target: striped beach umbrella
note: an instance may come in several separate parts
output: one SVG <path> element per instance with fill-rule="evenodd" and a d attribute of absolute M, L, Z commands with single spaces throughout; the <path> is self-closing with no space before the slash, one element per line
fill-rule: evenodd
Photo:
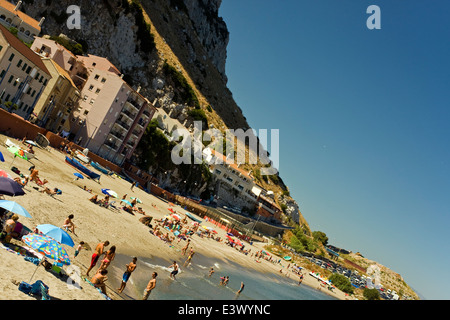
<path fill-rule="evenodd" d="M 65 249 L 54 239 L 47 236 L 34 233 L 29 234 L 22 237 L 22 241 L 29 246 L 40 253 L 44 254 L 45 256 L 58 262 L 67 265 L 71 264 L 69 257 Z"/>

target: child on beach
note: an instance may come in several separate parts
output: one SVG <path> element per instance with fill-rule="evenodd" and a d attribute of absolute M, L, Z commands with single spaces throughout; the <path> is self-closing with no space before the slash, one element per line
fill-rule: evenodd
<path fill-rule="evenodd" d="M 78 257 L 77 256 L 82 249 L 85 243 L 82 241 L 81 241 L 78 246 L 76 250 L 75 251 L 74 257 Z"/>
<path fill-rule="evenodd" d="M 215 272 L 212 266 L 211 269 L 210 269 L 208 277 L 212 277 L 210 276 Z"/>

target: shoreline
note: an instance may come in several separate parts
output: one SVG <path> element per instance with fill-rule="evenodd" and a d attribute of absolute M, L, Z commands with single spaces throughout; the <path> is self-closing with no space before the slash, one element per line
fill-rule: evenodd
<path fill-rule="evenodd" d="M 75 244 L 74 248 L 63 245 L 70 257 L 73 265 L 62 269 L 79 268 L 83 277 L 90 263 L 92 252 L 83 249 L 74 260 L 74 250 L 80 241 L 86 241 L 93 250 L 99 242 L 107 240 L 118 248 L 117 252 L 123 255 L 134 256 L 153 258 L 169 261 L 175 260 L 184 262 L 187 257 L 181 255 L 181 248 L 185 245 L 185 241 L 175 242 L 173 249 L 149 232 L 149 228 L 138 220 L 144 215 L 138 213 L 130 214 L 121 209 L 115 211 L 98 206 L 87 200 L 94 194 L 98 194 L 100 200 L 104 198 L 101 189 L 108 188 L 117 192 L 116 207 L 124 194 L 139 198 L 144 202 L 140 205 L 147 216 L 152 216 L 153 220 L 160 219 L 170 213 L 166 202 L 138 188 L 131 189 L 131 183 L 117 177 L 102 175 L 99 183 L 89 179 L 75 180 L 73 173 L 78 172 L 64 161 L 65 154 L 49 146 L 49 151 L 35 147 L 36 158 L 29 161 L 14 157 L 3 144 L 8 137 L 0 135 L 0 149 L 6 161 L 0 164 L 0 169 L 5 171 L 13 178 L 18 177 L 11 169 L 11 163 L 25 175 L 29 174 L 28 168 L 33 165 L 38 169 L 40 178 L 48 180 L 47 188 L 58 188 L 63 191 L 61 195 L 52 196 L 39 192 L 44 189 L 32 181 L 25 187 L 26 195 L 14 198 L 5 196 L 5 200 L 12 200 L 23 206 L 31 214 L 32 218 L 19 217 L 19 221 L 32 230 L 39 224 L 52 224 L 60 227 L 69 214 L 74 214 L 75 231 L 76 235 L 70 234 Z M 22 293 L 13 282 L 28 281 L 34 272 L 33 281 L 42 280 L 49 288 L 50 295 L 61 300 L 103 300 L 104 298 L 97 290 L 83 280 L 80 284 L 83 289 L 67 290 L 67 284 L 50 272 L 29 262 L 25 261 L 23 257 L 1 250 L 3 261 L 0 265 L 0 281 L 5 289 L 0 299 L 20 300 L 33 298 Z M 255 262 L 253 258 L 214 240 L 193 235 L 191 239 L 192 246 L 199 255 L 209 258 L 235 263 L 246 269 L 280 276 L 280 265 L 269 262 L 262 259 L 261 263 Z M 303 269 L 304 279 L 302 284 L 317 289 L 317 280 L 308 275 L 310 270 Z M 332 293 L 325 289 L 321 291 L 337 299 L 346 300 L 350 298 L 337 289 Z M 254 253 L 262 249 L 263 243 L 246 244 L 245 248 Z M 225 231 L 208 222 L 201 224 L 216 229 L 220 237 L 225 238 Z M 113 261 L 108 269 L 113 267 L 125 270 L 124 266 L 118 265 Z M 181 214 L 186 211 L 180 207 L 175 205 L 173 209 Z M 121 299 L 117 293 L 111 293 L 111 299 Z M 281 264 L 284 272 L 288 263 L 282 259 Z M 12 142 L 24 147 L 20 141 L 10 138 Z M 100 264 L 96 265 L 90 274 L 92 277 Z M 85 186 L 92 190 L 92 194 L 82 189 Z M 294 281 L 299 278 L 291 273 L 290 278 Z"/>

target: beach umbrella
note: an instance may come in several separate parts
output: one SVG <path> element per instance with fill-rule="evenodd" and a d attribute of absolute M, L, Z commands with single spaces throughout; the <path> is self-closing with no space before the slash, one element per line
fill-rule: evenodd
<path fill-rule="evenodd" d="M 179 220 L 182 218 L 177 214 L 173 214 L 170 216 L 176 219 Z"/>
<path fill-rule="evenodd" d="M 41 224 L 43 225 L 38 225 L 36 228 L 43 234 L 47 236 L 52 238 L 61 244 L 65 244 L 72 247 L 75 245 L 72 239 L 68 233 L 64 230 L 63 229 L 50 224 Z"/>
<path fill-rule="evenodd" d="M 22 237 L 22 241 L 26 244 L 38 252 L 43 254 L 47 257 L 58 262 L 66 265 L 70 265 L 70 260 L 66 250 L 62 246 L 62 245 L 52 238 L 47 236 L 34 233 L 29 234 Z"/>
<path fill-rule="evenodd" d="M 29 144 L 36 147 L 38 146 L 35 142 L 30 140 L 29 140 L 24 141 L 28 144 Z"/>
<path fill-rule="evenodd" d="M 1 162 L 5 162 L 3 154 L 0 152 L 0 160 Z"/>
<path fill-rule="evenodd" d="M 33 249 L 49 258 L 54 260 L 61 264 L 70 265 L 70 260 L 68 255 L 66 251 L 57 241 L 52 238 L 42 235 L 34 233 L 31 233 L 22 237 L 22 241 Z M 28 282 L 30 282 L 37 270 L 40 264 L 39 263 L 33 274 Z"/>
<path fill-rule="evenodd" d="M 73 175 L 77 177 L 74 181 L 80 179 L 84 179 L 84 176 L 82 174 L 78 173 L 74 173 Z"/>
<path fill-rule="evenodd" d="M 29 218 L 33 218 L 32 217 L 28 212 L 26 209 L 25 209 L 20 205 L 15 202 L 6 200 L 0 200 L 0 207 L 10 212 Z"/>
<path fill-rule="evenodd" d="M 116 198 L 118 197 L 117 193 L 112 190 L 108 189 L 101 189 L 102 193 L 107 195 L 112 196 Z"/>
<path fill-rule="evenodd" d="M 137 203 L 142 203 L 140 204 L 144 203 L 139 199 L 140 198 L 130 197 L 131 200 L 137 199 L 136 200 Z"/>
<path fill-rule="evenodd" d="M 121 202 L 123 202 L 128 205 L 131 206 L 132 206 L 131 202 L 130 202 L 127 200 L 121 200 Z"/>
<path fill-rule="evenodd" d="M 2 170 L 0 170 L 0 177 L 3 177 L 8 178 L 9 176 L 10 175 L 6 172 Z"/>
<path fill-rule="evenodd" d="M 235 236 L 231 233 L 227 233 L 228 236 L 232 237 Z"/>
<path fill-rule="evenodd" d="M 172 208 L 168 208 L 168 210 L 173 213 L 174 213 L 173 209 Z"/>
<path fill-rule="evenodd" d="M 6 177 L 0 177 L 0 195 L 17 196 L 24 195 L 25 193 L 20 185 L 14 180 L 10 178 Z"/>
<path fill-rule="evenodd" d="M 242 246 L 243 246 L 242 242 L 240 240 L 236 239 L 235 242 L 237 245 Z"/>
<path fill-rule="evenodd" d="M 10 167 L 12 166 L 16 158 L 17 157 L 21 158 L 25 160 L 29 160 L 28 159 L 24 151 L 16 146 L 12 146 L 14 147 L 9 147 L 7 150 L 13 154 L 14 154 L 13 160 L 10 165 Z"/>

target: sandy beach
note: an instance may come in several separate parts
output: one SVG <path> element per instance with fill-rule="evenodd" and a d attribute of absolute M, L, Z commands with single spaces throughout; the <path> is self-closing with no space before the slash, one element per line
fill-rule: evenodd
<path fill-rule="evenodd" d="M 54 196 L 39 192 L 44 189 L 32 181 L 25 187 L 26 195 L 13 198 L 5 195 L 5 200 L 13 200 L 25 208 L 33 218 L 20 217 L 19 221 L 32 230 L 39 224 L 51 224 L 61 227 L 70 214 L 74 214 L 75 234 L 71 234 L 75 247 L 64 246 L 70 256 L 73 267 L 64 266 L 64 271 L 70 271 L 74 267 L 78 267 L 83 277 L 90 263 L 92 251 L 82 250 L 78 256 L 74 259 L 74 251 L 80 241 L 87 242 L 92 249 L 100 242 L 107 240 L 117 247 L 117 252 L 123 255 L 135 256 L 183 261 L 187 258 L 181 255 L 180 250 L 186 242 L 173 242 L 173 248 L 149 232 L 149 228 L 138 220 L 144 215 L 137 213 L 131 214 L 121 209 L 117 211 L 101 207 L 87 200 L 94 194 L 98 194 L 99 198 L 103 199 L 102 188 L 112 189 L 118 194 L 117 205 L 124 194 L 128 194 L 127 200 L 136 196 L 144 202 L 140 205 L 146 214 L 156 220 L 169 214 L 169 203 L 138 188 L 131 189 L 131 183 L 118 177 L 102 175 L 99 183 L 87 178 L 76 180 L 74 174 L 76 170 L 65 162 L 65 154 L 50 147 L 46 150 L 35 147 L 35 159 L 28 161 L 13 156 L 4 145 L 7 137 L 0 135 L 0 149 L 6 162 L 0 162 L 0 169 L 5 171 L 14 178 L 19 176 L 11 170 L 11 163 L 25 175 L 30 173 L 28 169 L 33 165 L 39 170 L 39 178 L 50 181 L 46 185 L 50 189 L 59 188 L 63 194 Z M 1 300 L 34 300 L 35 298 L 19 291 L 17 284 L 23 281 L 30 283 L 41 280 L 48 286 L 50 296 L 56 299 L 67 300 L 105 300 L 99 291 L 85 281 L 80 281 L 81 288 L 68 284 L 52 273 L 25 260 L 23 256 L 7 251 L 3 247 L 0 251 L 1 258 L 0 271 Z M 280 265 L 263 260 L 259 263 L 250 255 L 246 255 L 231 247 L 211 239 L 192 235 L 191 240 L 192 246 L 199 255 L 235 262 L 246 268 L 280 275 Z M 304 279 L 302 284 L 317 288 L 319 283 L 308 274 L 309 270 L 303 269 Z M 323 288 L 322 291 L 338 299 L 349 299 L 346 295 L 337 289 L 332 292 Z M 246 243 L 246 249 L 250 249 L 253 253 L 262 249 L 266 243 Z M 111 299 L 116 300 L 123 299 L 112 286 L 107 286 L 107 292 Z M 202 225 L 214 228 L 220 237 L 225 238 L 226 231 L 204 221 Z M 174 205 L 173 210 L 181 213 L 185 212 L 181 207 Z M 298 281 L 298 276 L 292 273 L 288 276 L 294 281 Z M 26 246 L 21 242 L 12 240 L 13 245 Z M 98 263 L 88 278 L 93 276 L 99 265 Z M 25 147 L 21 142 L 10 138 L 18 145 Z M 92 194 L 84 190 L 84 186 L 92 190 Z M 282 261 L 285 270 L 289 263 Z M 123 269 L 125 266 L 114 266 Z"/>

